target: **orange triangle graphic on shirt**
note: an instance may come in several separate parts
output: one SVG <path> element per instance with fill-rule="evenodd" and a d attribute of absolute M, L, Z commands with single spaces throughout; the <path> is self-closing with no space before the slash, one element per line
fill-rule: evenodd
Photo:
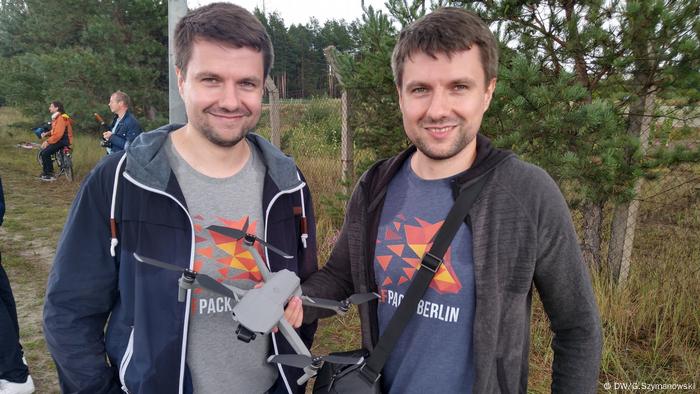
<path fill-rule="evenodd" d="M 451 274 L 446 268 L 444 264 L 440 266 L 440 267 L 434 278 L 435 281 L 444 282 L 449 284 L 453 284 L 455 283 L 455 279 L 454 278 Z"/>
<path fill-rule="evenodd" d="M 233 278 L 236 280 L 250 280 L 256 282 L 260 282 L 262 281 L 262 277 L 259 272 L 243 272 Z"/>
<path fill-rule="evenodd" d="M 400 244 L 396 245 L 388 245 L 387 248 L 394 252 L 394 253 L 400 257 L 401 257 L 402 254 L 404 249 L 404 246 L 406 245 Z"/>
<path fill-rule="evenodd" d="M 414 252 L 416 256 L 423 256 L 425 253 L 428 244 L 422 243 L 409 243 L 409 245 L 410 249 Z"/>
<path fill-rule="evenodd" d="M 197 254 L 201 256 L 205 256 L 209 258 L 212 258 L 213 256 L 213 248 L 211 247 L 207 247 L 205 248 L 201 248 L 197 250 Z"/>
<path fill-rule="evenodd" d="M 396 221 L 394 222 L 393 223 L 394 227 L 398 232 L 400 229 L 401 223 Z"/>
<path fill-rule="evenodd" d="M 389 228 L 387 228 L 385 232 L 385 240 L 390 241 L 394 241 L 399 240 L 401 239 L 400 235 L 396 232 L 393 231 Z"/>
<path fill-rule="evenodd" d="M 404 283 L 408 281 L 408 280 L 405 276 L 401 276 L 399 280 L 399 285 Z"/>
<path fill-rule="evenodd" d="M 197 235 L 195 237 L 195 243 L 199 243 L 202 242 L 207 241 L 207 239 L 201 236 Z"/>
<path fill-rule="evenodd" d="M 411 279 L 412 279 L 413 275 L 415 274 L 416 270 L 415 268 L 403 268 L 403 270 L 408 278 Z"/>
<path fill-rule="evenodd" d="M 382 284 L 382 286 L 386 286 L 394 282 L 392 280 L 390 277 L 386 277 Z"/>
<path fill-rule="evenodd" d="M 377 261 L 384 271 L 386 271 L 390 262 L 392 258 L 393 257 L 389 255 L 387 256 L 376 256 Z"/>
<path fill-rule="evenodd" d="M 413 266 L 416 270 L 419 267 L 420 263 L 421 260 L 417 258 L 403 258 L 404 262 L 408 263 L 412 268 Z"/>

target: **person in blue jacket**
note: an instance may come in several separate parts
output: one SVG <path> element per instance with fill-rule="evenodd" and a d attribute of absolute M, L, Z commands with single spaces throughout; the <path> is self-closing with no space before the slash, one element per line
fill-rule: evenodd
<path fill-rule="evenodd" d="M 143 130 L 140 124 L 129 108 L 130 104 L 130 99 L 128 95 L 121 91 L 116 91 L 111 96 L 108 104 L 110 109 L 114 114 L 112 122 L 107 131 L 103 131 L 103 139 L 109 142 L 108 152 L 112 153 L 121 151 L 126 149 Z"/>
<path fill-rule="evenodd" d="M 233 4 L 214 3 L 189 12 L 178 24 L 175 33 L 178 86 L 186 108 L 188 124 L 171 124 L 138 136 L 125 152 L 109 155 L 87 176 L 70 210 L 49 277 L 44 308 L 45 340 L 56 364 L 61 391 L 73 393 L 204 393 L 237 392 L 302 393 L 304 389 L 295 383 L 303 371 L 265 362 L 269 354 L 295 353 L 281 334 L 260 335 L 248 344 L 237 340 L 231 315 L 232 300 L 201 289 L 187 291 L 186 303 L 177 302 L 180 273 L 136 262 L 133 253 L 208 274 L 223 283 L 252 287 L 263 278 L 240 241 L 207 229 L 211 225 L 244 228 L 292 256 L 289 260 L 260 248 L 261 255 L 272 271 L 291 270 L 303 280 L 317 270 L 315 226 L 310 192 L 294 161 L 253 131 L 261 115 L 263 86 L 273 61 L 272 42 L 259 21 L 249 12 Z M 287 304 L 285 318 L 298 329 L 300 336 L 310 347 L 317 323 L 301 325 L 302 309 L 298 296 Z"/>
<path fill-rule="evenodd" d="M 2 255 L 0 254 L 0 374 L 0 394 L 28 394 L 34 392 L 34 384 L 24 360 L 22 347 L 19 341 L 19 327 L 15 301 L 8 277 L 2 265 Z M 1 177 L 0 179 L 0 227 L 3 222 L 5 210 L 5 203 Z"/>

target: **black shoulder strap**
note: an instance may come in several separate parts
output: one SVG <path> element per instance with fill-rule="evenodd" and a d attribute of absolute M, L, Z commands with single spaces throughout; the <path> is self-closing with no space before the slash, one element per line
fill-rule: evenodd
<path fill-rule="evenodd" d="M 401 303 L 392 317 L 380 339 L 368 358 L 366 364 L 361 370 L 368 380 L 375 381 L 380 377 L 380 373 L 385 363 L 409 320 L 416 312 L 417 305 L 443 261 L 444 256 L 460 226 L 464 221 L 490 174 L 486 173 L 462 189 L 454 204 L 450 210 L 443 224 L 436 234 L 432 247 L 422 258 L 421 265 L 414 277 Z"/>

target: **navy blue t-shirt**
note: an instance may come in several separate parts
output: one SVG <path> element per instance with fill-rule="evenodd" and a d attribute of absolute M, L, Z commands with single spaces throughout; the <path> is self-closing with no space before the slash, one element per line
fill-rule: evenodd
<path fill-rule="evenodd" d="M 394 393 L 471 393 L 474 380 L 474 363 L 472 338 L 475 302 L 475 290 L 471 230 L 462 224 L 444 257 L 444 263 L 436 274 L 383 368 L 384 391 Z M 405 294 L 425 252 L 429 250 L 434 236 L 444 221 L 453 203 L 450 179 L 426 180 L 420 178 L 410 169 L 410 158 L 390 182 L 381 216 L 374 260 L 374 271 L 381 298 L 378 311 L 380 334 L 382 334 Z"/>

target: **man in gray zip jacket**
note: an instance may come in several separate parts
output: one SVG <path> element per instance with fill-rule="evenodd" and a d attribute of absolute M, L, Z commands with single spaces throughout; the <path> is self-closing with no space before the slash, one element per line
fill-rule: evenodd
<path fill-rule="evenodd" d="M 458 192 L 477 178 L 488 177 L 481 192 L 446 253 L 443 262 L 407 324 L 382 371 L 382 391 L 393 393 L 457 392 L 462 393 L 524 393 L 527 389 L 532 284 L 538 290 L 553 331 L 552 391 L 564 393 L 596 392 L 602 344 L 600 320 L 587 268 L 583 262 L 568 207 L 556 184 L 542 169 L 522 161 L 511 153 L 495 149 L 478 131 L 495 89 L 498 62 L 497 43 L 486 25 L 478 17 L 460 8 L 442 8 L 416 21 L 402 32 L 392 54 L 392 65 L 406 135 L 414 145 L 393 158 L 376 163 L 361 178 L 349 202 L 340 236 L 326 265 L 302 284 L 305 295 L 342 299 L 353 293 L 373 291 L 382 295 L 378 302 L 359 306 L 364 347 L 373 348 L 401 301 L 423 256 L 452 205 Z M 305 322 L 326 314 L 310 309 L 304 311 Z"/>

